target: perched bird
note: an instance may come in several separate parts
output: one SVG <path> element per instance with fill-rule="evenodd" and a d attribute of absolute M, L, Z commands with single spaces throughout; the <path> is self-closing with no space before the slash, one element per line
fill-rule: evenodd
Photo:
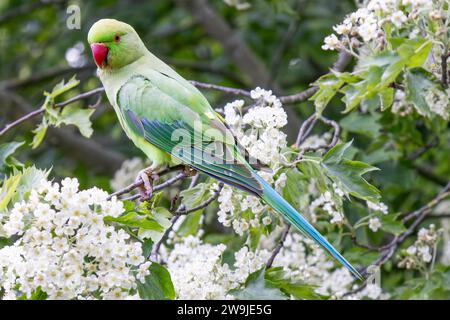
<path fill-rule="evenodd" d="M 102 19 L 95 23 L 89 31 L 88 39 L 95 62 L 98 67 L 98 74 L 104 86 L 108 98 L 116 113 L 120 123 L 126 134 L 134 143 L 152 161 L 152 165 L 138 176 L 144 181 L 146 196 L 150 195 L 152 188 L 152 175 L 160 169 L 169 166 L 178 161 L 197 171 L 202 172 L 218 180 L 247 192 L 260 198 L 304 234 L 313 239 L 351 272 L 356 278 L 363 279 L 359 272 L 299 213 L 256 173 L 255 167 L 249 164 L 237 141 L 220 115 L 216 113 L 202 93 L 157 57 L 150 53 L 134 29 L 128 24 L 112 19 Z"/>

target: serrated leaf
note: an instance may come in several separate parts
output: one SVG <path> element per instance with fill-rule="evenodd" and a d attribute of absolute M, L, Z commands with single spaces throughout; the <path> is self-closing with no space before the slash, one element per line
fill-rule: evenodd
<path fill-rule="evenodd" d="M 266 281 L 275 287 L 279 288 L 283 292 L 298 299 L 305 300 L 319 300 L 323 297 L 315 292 L 315 287 L 307 284 L 300 281 L 293 281 L 289 279 L 284 272 L 282 267 L 275 267 L 266 270 L 265 277 Z"/>
<path fill-rule="evenodd" d="M 181 192 L 180 191 L 180 196 L 182 199 L 182 203 L 186 208 L 187 209 L 194 207 L 198 205 L 206 198 L 210 196 L 210 191 L 211 183 L 200 183 L 192 188 L 190 188 L 186 189 Z"/>
<path fill-rule="evenodd" d="M 46 134 L 47 130 L 47 126 L 44 121 L 41 124 L 32 131 L 34 134 L 31 144 L 32 149 L 34 149 L 38 147 L 42 142 Z"/>
<path fill-rule="evenodd" d="M 2 187 L 0 190 L 0 211 L 2 211 L 6 209 L 9 203 L 13 197 L 16 191 L 20 181 L 21 177 L 21 173 L 20 173 L 13 175 L 3 181 Z"/>
<path fill-rule="evenodd" d="M 381 111 L 384 111 L 390 108 L 392 105 L 394 101 L 394 89 L 392 88 L 385 88 L 385 89 L 381 91 L 378 95 L 379 99 L 380 99 Z"/>
<path fill-rule="evenodd" d="M 10 159 L 11 161 L 12 156 L 16 150 L 22 146 L 25 142 L 18 142 L 15 141 L 6 143 L 0 145 L 0 171 L 2 171 L 5 167 L 9 167 L 12 165 Z"/>
<path fill-rule="evenodd" d="M 139 237 L 144 239 L 151 238 L 153 242 L 157 243 L 156 242 L 160 241 L 165 232 L 171 225 L 170 219 L 172 218 L 172 214 L 164 207 L 157 207 L 152 209 L 150 217 L 159 224 L 161 228 L 155 229 L 143 228 L 139 228 L 138 233 Z"/>
<path fill-rule="evenodd" d="M 104 220 L 106 222 L 114 222 L 119 223 L 126 226 L 140 228 L 146 230 L 151 230 L 159 232 L 163 232 L 165 229 L 156 221 L 144 215 L 141 215 L 135 212 L 129 212 L 115 218 L 110 216 L 105 217 Z"/>
<path fill-rule="evenodd" d="M 82 135 L 88 138 L 92 135 L 93 131 L 91 122 L 89 117 L 96 111 L 93 109 L 82 109 L 73 105 L 65 107 L 61 113 L 58 122 L 57 127 L 61 123 L 68 125 L 75 125 L 79 130 Z"/>
<path fill-rule="evenodd" d="M 309 100 L 313 101 L 316 108 L 316 113 L 320 115 L 323 110 L 328 104 L 338 91 L 345 81 L 339 78 L 338 74 L 332 73 L 325 75 L 320 78 L 316 81 L 316 85 L 318 85 L 319 89 Z"/>
<path fill-rule="evenodd" d="M 427 91 L 433 88 L 437 87 L 436 83 L 430 80 L 431 74 L 426 71 L 422 69 L 414 69 L 406 72 L 405 82 L 406 88 L 406 100 L 412 104 L 417 110 L 419 114 L 425 115 L 429 117 L 431 116 L 431 112 L 427 102 L 425 98 Z"/>
<path fill-rule="evenodd" d="M 286 300 L 287 296 L 281 292 L 281 290 L 265 280 L 265 267 L 250 274 L 247 279 L 243 288 L 241 289 L 235 289 L 228 292 L 239 300 Z"/>
<path fill-rule="evenodd" d="M 173 300 L 175 297 L 175 290 L 168 270 L 160 264 L 153 262 L 149 268 L 150 274 L 145 277 L 145 283 L 143 283 L 138 280 L 137 283 L 137 288 L 140 298 L 146 300 Z"/>
<path fill-rule="evenodd" d="M 351 141 L 345 144 L 338 144 L 326 153 L 322 160 L 321 165 L 326 171 L 327 176 L 340 185 L 341 185 L 345 192 L 349 193 L 349 194 L 361 199 L 374 201 L 380 197 L 379 190 L 375 187 L 367 182 L 362 176 L 362 175 L 371 171 L 377 170 L 379 169 L 359 161 L 352 161 L 344 158 L 345 151 L 349 148 L 352 142 Z"/>
<path fill-rule="evenodd" d="M 309 203 L 309 198 L 307 190 L 309 182 L 309 179 L 295 168 L 286 171 L 286 183 L 282 193 L 284 199 L 296 208 L 300 210 L 301 208 L 305 208 Z"/>
<path fill-rule="evenodd" d="M 328 163 L 337 163 L 341 161 L 344 155 L 348 148 L 352 145 L 353 141 L 350 141 L 344 144 L 337 144 L 326 153 L 323 158 L 322 161 Z"/>
<path fill-rule="evenodd" d="M 74 75 L 66 84 L 64 80 L 63 80 L 57 84 L 55 86 L 52 90 L 48 95 L 54 98 L 72 89 L 77 86 L 80 82 L 79 79 L 78 81 Z"/>

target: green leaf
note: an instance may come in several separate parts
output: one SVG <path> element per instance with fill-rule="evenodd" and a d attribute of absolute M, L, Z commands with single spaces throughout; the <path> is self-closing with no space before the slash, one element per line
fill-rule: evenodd
<path fill-rule="evenodd" d="M 247 279 L 245 283 L 244 288 L 240 289 L 235 289 L 228 292 L 239 300 L 286 300 L 287 296 L 278 288 L 277 288 L 265 279 L 265 268 L 263 268 L 250 274 Z"/>
<path fill-rule="evenodd" d="M 325 154 L 322 160 L 324 162 L 329 164 L 334 163 L 339 163 L 342 159 L 344 155 L 348 148 L 352 145 L 353 141 L 350 141 L 344 144 L 338 144 L 336 145 Z"/>
<path fill-rule="evenodd" d="M 61 123 L 68 125 L 75 125 L 79 129 L 81 134 L 88 138 L 93 134 L 92 124 L 90 120 L 90 116 L 96 111 L 93 109 L 82 109 L 73 105 L 65 107 L 61 113 L 58 121 L 57 126 Z"/>
<path fill-rule="evenodd" d="M 163 232 L 165 229 L 156 221 L 144 215 L 141 215 L 135 212 L 128 212 L 116 218 L 109 216 L 105 217 L 104 220 L 106 222 L 114 222 L 119 223 L 123 225 L 131 227 L 135 227 L 147 230 L 151 230 L 159 232 Z"/>
<path fill-rule="evenodd" d="M 17 174 L 11 176 L 5 180 L 3 182 L 2 187 L 0 190 L 0 211 L 1 211 L 5 210 L 13 197 L 16 191 L 20 181 L 22 175 L 21 173 L 17 173 Z"/>
<path fill-rule="evenodd" d="M 385 89 L 381 91 L 378 95 L 379 101 L 380 99 L 381 111 L 384 111 L 390 108 L 392 105 L 394 101 L 394 89 L 392 88 L 385 88 Z"/>
<path fill-rule="evenodd" d="M 140 298 L 146 300 L 173 300 L 175 297 L 175 290 L 171 279 L 170 274 L 166 268 L 159 264 L 153 262 L 149 268 L 150 274 L 145 277 L 145 283 L 141 283 L 138 279 L 137 282 L 137 288 Z"/>
<path fill-rule="evenodd" d="M 0 171 L 3 171 L 5 167 L 10 167 L 13 165 L 13 161 L 11 161 L 12 157 L 12 154 L 26 142 L 20 142 L 12 141 L 14 142 L 5 143 L 0 145 Z M 17 163 L 16 160 L 15 163 Z"/>
<path fill-rule="evenodd" d="M 351 141 L 345 144 L 338 144 L 326 153 L 321 162 L 322 167 L 326 170 L 326 174 L 334 181 L 342 186 L 345 192 L 358 198 L 366 200 L 376 201 L 380 196 L 379 190 L 374 186 L 368 183 L 362 176 L 363 174 L 379 169 L 359 161 L 353 161 L 343 158 L 345 152 L 350 146 L 352 142 Z"/>
<path fill-rule="evenodd" d="M 313 101 L 316 108 L 316 112 L 320 115 L 321 113 L 338 91 L 345 82 L 339 78 L 339 74 L 330 73 L 330 74 L 325 75 L 320 78 L 316 81 L 316 85 L 320 88 L 309 100 Z"/>
<path fill-rule="evenodd" d="M 34 134 L 33 139 L 31 143 L 32 149 L 34 149 L 38 147 L 42 142 L 46 134 L 47 130 L 47 126 L 44 121 L 41 124 L 32 131 Z"/>
<path fill-rule="evenodd" d="M 30 190 L 34 188 L 44 180 L 46 180 L 49 174 L 51 169 L 46 170 L 42 170 L 35 167 L 36 166 L 32 166 L 26 168 L 22 170 L 21 179 L 16 191 L 16 194 L 14 195 L 13 202 L 19 202 L 17 201 L 27 200 Z"/>
<path fill-rule="evenodd" d="M 425 115 L 429 117 L 431 116 L 431 112 L 427 102 L 425 98 L 426 94 L 430 89 L 437 88 L 436 83 L 431 80 L 432 75 L 423 69 L 415 69 L 407 72 L 406 75 L 405 86 L 406 84 L 406 100 L 411 103 L 415 107 L 419 114 Z"/>
<path fill-rule="evenodd" d="M 295 281 L 289 280 L 284 271 L 282 267 L 276 267 L 267 269 L 265 276 L 266 281 L 275 287 L 279 288 L 280 290 L 288 295 L 291 295 L 297 299 L 306 300 L 315 300 L 322 299 L 322 296 L 315 292 L 315 287 L 304 283 L 299 281 Z"/>
<path fill-rule="evenodd" d="M 195 187 L 183 190 L 180 194 L 182 204 L 184 205 L 186 209 L 192 208 L 198 205 L 211 196 L 211 192 L 210 194 L 211 183 L 201 183 L 195 186 Z M 183 221 L 180 225 L 178 231 L 179 235 L 183 237 L 196 234 L 200 227 L 200 222 L 203 210 L 201 209 L 191 213 L 185 217 Z"/>
<path fill-rule="evenodd" d="M 37 289 L 32 292 L 30 297 L 31 298 L 27 299 L 26 295 L 23 295 L 17 298 L 17 300 L 42 300 L 46 300 L 47 296 L 47 294 L 43 291 L 42 290 L 40 286 Z"/>
<path fill-rule="evenodd" d="M 286 176 L 286 183 L 283 189 L 283 198 L 296 208 L 300 210 L 301 208 L 305 208 L 309 203 L 309 196 L 307 191 L 308 189 L 309 179 L 295 168 L 294 169 L 290 169 L 285 172 Z"/>
<path fill-rule="evenodd" d="M 432 43 L 431 41 L 419 38 L 413 39 L 401 39 L 403 43 L 399 46 L 396 50 L 400 57 L 404 59 L 408 68 L 412 68 L 421 67 L 425 62 L 427 58 L 432 47 Z"/>
<path fill-rule="evenodd" d="M 139 228 L 138 233 L 139 237 L 145 239 L 150 237 L 154 243 L 160 241 L 166 230 L 170 227 L 171 223 L 170 221 L 172 217 L 172 215 L 166 208 L 162 207 L 156 207 L 151 210 L 150 217 L 159 224 L 159 228 L 157 229 L 143 228 Z"/>
<path fill-rule="evenodd" d="M 189 235 L 196 235 L 200 227 L 200 223 L 202 215 L 202 210 L 198 210 L 194 212 L 193 212 L 188 215 L 186 215 L 184 219 L 180 225 L 177 230 L 177 234 L 182 237 L 185 237 Z"/>
<path fill-rule="evenodd" d="M 355 107 L 359 105 L 363 98 L 366 93 L 366 90 L 364 86 L 364 82 L 360 82 L 359 87 L 353 84 L 348 85 L 344 86 L 341 90 L 342 93 L 344 93 L 344 97 L 342 99 L 346 106 L 345 111 L 344 109 L 343 113 L 347 113 L 354 109 Z"/>
<path fill-rule="evenodd" d="M 55 86 L 52 90 L 52 92 L 48 94 L 47 95 L 53 98 L 57 97 L 57 96 L 61 95 L 66 92 L 69 91 L 75 87 L 80 83 L 80 81 L 76 79 L 75 74 L 67 83 L 63 82 L 65 81 L 63 80 L 56 85 Z"/>
<path fill-rule="evenodd" d="M 194 207 L 198 205 L 203 201 L 210 196 L 210 191 L 211 183 L 199 183 L 199 184 L 192 188 L 190 188 L 186 189 L 181 192 L 180 193 L 180 198 L 182 199 L 182 203 L 186 208 L 187 209 Z"/>

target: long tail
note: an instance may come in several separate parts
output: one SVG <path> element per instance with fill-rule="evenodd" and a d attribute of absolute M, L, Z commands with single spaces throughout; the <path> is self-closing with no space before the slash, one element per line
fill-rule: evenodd
<path fill-rule="evenodd" d="M 303 233 L 311 238 L 315 241 L 344 266 L 356 277 L 361 280 L 364 280 L 363 276 L 320 234 L 314 227 L 283 198 L 268 184 L 260 177 L 258 175 L 258 180 L 263 187 L 263 192 L 262 199 L 276 211 L 280 214 L 299 230 Z"/>

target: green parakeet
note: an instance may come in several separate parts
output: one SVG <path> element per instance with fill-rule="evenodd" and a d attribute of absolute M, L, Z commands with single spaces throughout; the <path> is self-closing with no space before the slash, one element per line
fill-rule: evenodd
<path fill-rule="evenodd" d="M 91 47 L 94 59 L 98 67 L 98 74 L 104 86 L 108 98 L 116 113 L 120 123 L 126 134 L 148 157 L 152 162 L 151 169 L 155 170 L 179 161 L 196 170 L 260 198 L 299 230 L 314 240 L 350 271 L 356 278 L 362 279 L 360 273 L 299 213 L 268 184 L 257 173 L 247 161 L 236 140 L 221 117 L 215 112 L 201 92 L 153 54 L 149 52 L 135 30 L 128 24 L 112 19 L 101 19 L 91 27 L 88 36 L 88 41 Z"/>

